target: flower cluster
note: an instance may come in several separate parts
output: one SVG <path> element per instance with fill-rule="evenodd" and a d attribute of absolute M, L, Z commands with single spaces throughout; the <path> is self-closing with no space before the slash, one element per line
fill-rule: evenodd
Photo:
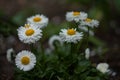
<path fill-rule="evenodd" d="M 98 75 L 100 72 L 104 74 L 108 72 L 109 72 L 109 65 L 106 63 L 101 63 L 96 66 L 97 67 L 92 66 L 92 65 L 89 60 L 91 52 L 90 51 L 88 44 L 89 39 L 88 38 L 89 36 L 94 34 L 92 30 L 95 28 L 93 27 L 98 27 L 99 23 L 97 20 L 92 19 L 88 18 L 88 14 L 84 12 L 73 11 L 71 12 L 67 12 L 66 15 L 66 20 L 69 22 L 73 21 L 73 22 L 77 23 L 77 26 L 70 25 L 66 26 L 69 28 L 64 28 L 60 30 L 59 35 L 54 35 L 50 38 L 48 42 L 49 48 L 42 47 L 42 45 L 41 44 L 40 49 L 35 49 L 37 48 L 32 47 L 31 51 L 25 50 L 22 51 L 17 54 L 15 58 L 15 63 L 18 69 L 22 70 L 23 71 L 31 71 L 33 68 L 33 71 L 32 76 L 33 74 L 36 80 L 40 79 L 45 80 L 49 79 L 51 80 L 53 76 L 53 74 L 55 78 L 52 79 L 59 80 L 80 80 L 78 79 L 87 80 L 95 80 L 99 79 L 95 77 L 96 78 L 90 77 L 85 77 L 85 75 L 88 76 L 92 76 L 91 73 L 95 74 L 93 75 Z M 27 23 L 23 26 L 22 26 L 17 29 L 18 33 L 18 38 L 19 36 L 20 41 L 26 44 L 32 45 L 37 42 L 44 36 L 43 32 L 44 27 L 46 27 L 48 23 L 48 19 L 46 16 L 37 14 L 37 15 L 27 18 Z M 55 44 L 54 45 L 55 41 L 57 41 L 60 43 Z M 84 42 L 83 47 L 82 47 L 81 43 Z M 83 51 L 79 49 L 84 49 L 85 51 L 84 53 Z M 35 76 L 33 73 L 37 73 Z M 76 74 L 72 76 L 71 74 Z M 76 75 L 81 75 L 80 77 Z M 60 78 L 60 77 L 64 77 L 65 78 Z M 47 54 L 48 52 L 49 54 L 49 55 Z M 9 55 L 8 58 L 10 58 Z M 11 61 L 11 59 L 8 60 Z M 83 73 L 84 77 L 82 75 Z M 40 70 L 42 71 L 37 71 Z M 40 51 L 41 49 L 41 53 Z"/>
<path fill-rule="evenodd" d="M 22 41 L 24 43 L 28 44 L 32 44 L 37 42 L 42 36 L 42 32 L 41 28 L 43 28 L 47 26 L 48 22 L 48 18 L 46 16 L 37 14 L 38 15 L 33 16 L 29 18 L 27 18 L 27 24 L 24 24 L 26 25 L 20 27 L 17 29 L 18 33 L 18 36 L 21 42 Z M 22 50 L 24 51 L 19 52 L 16 57 L 15 60 L 15 62 L 17 66 L 20 70 L 27 71 L 32 70 L 30 69 L 34 68 L 36 61 L 36 56 L 31 52 L 26 50 Z"/>
<path fill-rule="evenodd" d="M 99 23 L 99 21 L 89 18 L 88 17 L 87 13 L 83 12 L 71 11 L 73 12 L 67 12 L 66 16 L 66 20 L 69 21 L 74 21 L 80 24 L 78 25 L 80 26 L 78 26 L 80 30 L 85 31 L 83 32 L 87 32 L 91 35 L 94 35 L 94 32 L 91 30 L 95 27 L 98 27 Z"/>

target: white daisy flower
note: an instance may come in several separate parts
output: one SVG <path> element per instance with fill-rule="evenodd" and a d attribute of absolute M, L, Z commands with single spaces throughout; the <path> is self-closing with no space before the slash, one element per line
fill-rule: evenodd
<path fill-rule="evenodd" d="M 24 28 L 23 26 L 22 26 L 17 29 L 18 33 L 18 36 L 20 40 L 24 43 L 28 43 L 29 44 L 34 43 L 40 39 L 42 35 L 41 31 L 42 33 L 42 30 L 40 28 L 32 24 L 25 24 Z"/>
<path fill-rule="evenodd" d="M 59 34 L 62 40 L 62 41 L 66 42 L 70 43 L 68 42 L 72 43 L 76 43 L 81 40 L 83 35 L 82 32 L 80 33 L 75 30 L 77 29 L 61 29 L 61 32 Z"/>
<path fill-rule="evenodd" d="M 34 54 L 29 51 L 25 50 L 24 50 L 20 52 L 16 55 L 15 61 L 17 68 L 19 68 L 21 70 L 25 71 L 29 71 L 34 68 L 34 67 L 36 63 L 36 56 Z"/>
<path fill-rule="evenodd" d="M 107 63 L 99 63 L 96 68 L 98 68 L 96 69 L 103 73 L 109 72 L 109 68 L 108 70 L 109 66 Z"/>
<path fill-rule="evenodd" d="M 60 36 L 55 35 L 53 36 L 49 39 L 49 42 L 48 42 L 51 49 L 53 50 L 54 48 L 54 43 L 53 45 L 54 41 L 59 41 L 61 45 L 63 45 L 63 41 L 61 40 Z"/>
<path fill-rule="evenodd" d="M 41 14 L 42 15 L 37 14 L 37 15 L 27 18 L 27 23 L 33 24 L 39 26 L 39 28 L 43 28 L 43 27 L 47 26 L 48 22 L 49 21 L 47 17 Z"/>
<path fill-rule="evenodd" d="M 93 19 L 87 18 L 85 20 L 81 21 L 81 25 L 84 26 L 88 26 L 92 28 L 97 27 L 98 27 L 99 23 L 99 21 Z"/>
<path fill-rule="evenodd" d="M 7 55 L 6 56 L 8 61 L 11 62 L 12 62 L 12 61 L 11 57 L 13 52 L 14 52 L 13 48 L 11 48 L 7 50 Z"/>
<path fill-rule="evenodd" d="M 85 58 L 88 59 L 89 59 L 90 55 L 90 50 L 91 49 L 87 48 L 85 50 Z"/>
<path fill-rule="evenodd" d="M 66 15 L 66 19 L 67 21 L 71 21 L 80 22 L 78 21 L 83 20 L 87 18 L 87 13 L 83 12 L 79 12 L 75 11 L 77 12 L 71 11 L 73 12 L 67 12 Z"/>

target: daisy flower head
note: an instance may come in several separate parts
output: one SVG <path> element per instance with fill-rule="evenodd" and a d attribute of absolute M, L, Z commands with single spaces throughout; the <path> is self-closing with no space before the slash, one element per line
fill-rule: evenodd
<path fill-rule="evenodd" d="M 61 29 L 61 32 L 59 34 L 61 38 L 62 41 L 65 42 L 72 43 L 76 43 L 81 40 L 83 35 L 82 32 L 80 33 L 75 30 L 77 29 L 72 29 L 74 28 L 70 29 Z"/>
<path fill-rule="evenodd" d="M 42 33 L 42 31 L 39 27 L 32 24 L 25 24 L 25 26 L 22 26 L 17 29 L 18 33 L 18 36 L 20 40 L 24 43 L 28 43 L 29 44 L 34 43 L 40 39 L 42 35 L 41 31 Z"/>
<path fill-rule="evenodd" d="M 36 57 L 32 52 L 25 50 L 24 50 L 20 52 L 16 55 L 15 62 L 15 63 L 18 69 L 19 68 L 21 70 L 25 71 L 29 71 L 34 68 L 34 67 L 36 63 Z"/>
<path fill-rule="evenodd" d="M 86 26 L 88 26 L 92 28 L 100 26 L 99 25 L 99 21 L 93 19 L 87 18 L 85 20 L 81 21 L 81 25 Z"/>
<path fill-rule="evenodd" d="M 37 15 L 29 17 L 28 19 L 27 17 L 27 23 L 33 24 L 39 26 L 39 28 L 43 28 L 43 27 L 47 26 L 48 22 L 49 21 L 47 17 L 41 14 L 42 15 L 37 14 Z"/>
<path fill-rule="evenodd" d="M 87 18 L 87 13 L 83 12 L 73 11 L 69 12 L 67 12 L 66 15 L 66 19 L 67 21 L 71 21 L 80 22 L 78 21 L 83 20 Z"/>
<path fill-rule="evenodd" d="M 103 73 L 109 72 L 109 68 L 108 70 L 109 66 L 107 63 L 99 63 L 96 68 L 98 68 L 96 69 Z"/>

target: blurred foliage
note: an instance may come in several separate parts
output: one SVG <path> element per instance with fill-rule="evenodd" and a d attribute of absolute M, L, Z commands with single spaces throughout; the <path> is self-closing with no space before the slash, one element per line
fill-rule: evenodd
<path fill-rule="evenodd" d="M 0 15 L 0 34 L 3 34 L 4 36 L 8 36 L 12 34 L 13 35 L 14 33 L 14 35 L 18 32 L 16 30 L 18 25 L 13 22 L 9 19 L 6 17 L 8 16 Z M 4 16 L 4 17 L 3 18 L 3 16 Z"/>
<path fill-rule="evenodd" d="M 120 0 L 114 0 L 115 6 L 119 13 L 120 13 Z"/>
<path fill-rule="evenodd" d="M 46 26 L 43 30 L 43 33 L 44 31 L 43 36 L 44 34 L 43 39 L 45 38 L 49 38 L 54 35 L 57 34 L 58 34 L 59 31 L 63 28 L 68 28 L 68 24 L 65 22 L 62 23 L 58 25 L 53 23 L 54 22 L 49 22 L 49 25 L 48 23 L 47 28 Z"/>
<path fill-rule="evenodd" d="M 71 53 L 71 49 L 74 50 L 72 46 L 66 44 L 62 46 L 58 43 L 54 44 L 57 46 L 55 50 L 49 54 L 41 53 L 43 52 L 38 52 L 34 50 L 31 52 L 34 52 L 37 58 L 37 62 L 35 67 L 34 69 L 30 71 L 24 72 L 16 68 L 15 71 L 16 69 L 15 76 L 15 80 L 30 80 L 28 79 L 35 80 L 39 80 L 37 79 L 42 80 L 107 80 L 107 78 L 106 74 L 104 74 L 98 71 L 93 65 L 90 61 L 85 59 L 84 54 L 75 53 L 75 51 L 72 51 Z"/>
<path fill-rule="evenodd" d="M 33 9 L 25 9 L 23 10 L 18 12 L 12 17 L 12 21 L 17 24 L 20 25 L 21 25 L 25 24 L 27 17 L 28 17 L 32 15 L 37 13 L 38 12 Z"/>

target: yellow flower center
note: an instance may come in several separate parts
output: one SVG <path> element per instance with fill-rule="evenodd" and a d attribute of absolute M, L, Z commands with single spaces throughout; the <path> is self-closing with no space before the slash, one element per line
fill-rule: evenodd
<path fill-rule="evenodd" d="M 30 36 L 34 34 L 34 30 L 33 29 L 30 29 L 26 30 L 25 34 L 28 36 Z"/>
<path fill-rule="evenodd" d="M 76 34 L 76 31 L 73 29 L 68 29 L 67 32 L 68 35 L 72 35 Z"/>
<path fill-rule="evenodd" d="M 35 22 L 40 22 L 42 19 L 39 17 L 34 17 L 33 20 Z"/>
<path fill-rule="evenodd" d="M 24 56 L 24 58 L 23 56 L 21 60 L 22 64 L 26 65 L 30 63 L 30 58 L 26 56 Z"/>
<path fill-rule="evenodd" d="M 23 27 L 28 28 L 31 26 L 29 24 L 24 24 L 26 25 Z"/>
<path fill-rule="evenodd" d="M 73 12 L 73 15 L 76 16 L 80 15 L 80 12 Z"/>
<path fill-rule="evenodd" d="M 89 18 L 88 18 L 84 20 L 87 22 L 91 22 L 93 20 Z"/>

